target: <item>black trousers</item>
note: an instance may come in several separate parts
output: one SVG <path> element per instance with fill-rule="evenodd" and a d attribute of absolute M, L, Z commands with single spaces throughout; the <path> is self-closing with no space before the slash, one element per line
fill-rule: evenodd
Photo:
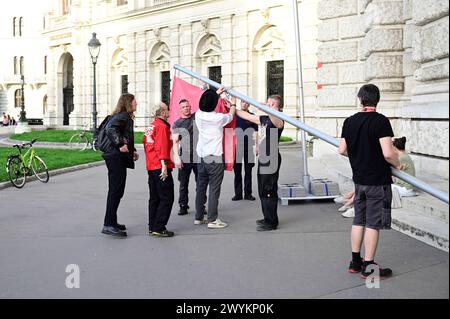
<path fill-rule="evenodd" d="M 234 185 L 235 195 L 238 196 L 242 196 L 243 191 L 242 170 L 243 166 L 245 175 L 244 180 L 244 196 L 248 196 L 252 195 L 252 170 L 255 164 L 246 162 L 242 163 L 237 163 L 237 161 L 234 165 Z"/>
<path fill-rule="evenodd" d="M 278 226 L 279 221 L 277 212 L 278 204 L 278 186 L 279 172 L 281 164 L 282 159 L 280 153 L 278 156 L 278 165 L 275 172 L 271 173 L 262 172 L 262 169 L 268 168 L 266 167 L 270 165 L 259 163 L 258 168 L 258 184 L 259 198 L 260 196 L 262 210 L 265 222 L 270 225 Z"/>
<path fill-rule="evenodd" d="M 108 191 L 107 200 L 106 213 L 104 221 L 104 226 L 117 226 L 117 213 L 120 202 L 124 194 L 125 186 L 126 185 L 127 169 L 123 164 L 120 157 L 116 157 L 112 156 L 105 159 L 108 171 L 108 177 L 109 187 Z"/>
<path fill-rule="evenodd" d="M 149 213 L 149 230 L 158 232 L 166 230 L 166 226 L 169 220 L 174 202 L 174 184 L 172 174 L 172 170 L 168 170 L 168 177 L 164 182 L 160 178 L 161 170 L 148 171 L 148 178 L 149 192 L 150 196 L 148 209 Z"/>
<path fill-rule="evenodd" d="M 180 207 L 184 207 L 187 208 L 189 203 L 189 182 L 192 171 L 194 174 L 196 183 L 197 183 L 198 171 L 197 167 L 197 163 L 190 163 L 188 164 L 183 164 L 183 168 L 179 169 L 178 172 L 178 178 L 180 186 L 179 187 L 179 203 Z"/>

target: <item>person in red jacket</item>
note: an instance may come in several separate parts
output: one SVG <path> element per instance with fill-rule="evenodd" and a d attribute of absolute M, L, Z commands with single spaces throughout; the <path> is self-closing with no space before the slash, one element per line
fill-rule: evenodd
<path fill-rule="evenodd" d="M 161 237 L 173 237 L 174 233 L 165 229 L 170 217 L 174 201 L 174 184 L 172 176 L 172 170 L 175 166 L 172 160 L 172 152 L 173 144 L 171 137 L 170 125 L 167 121 L 170 115 L 169 109 L 167 105 L 161 102 L 155 113 L 155 119 L 146 130 L 143 141 L 146 157 L 146 163 L 148 174 L 148 180 L 150 197 L 149 202 L 149 233 L 154 236 Z"/>

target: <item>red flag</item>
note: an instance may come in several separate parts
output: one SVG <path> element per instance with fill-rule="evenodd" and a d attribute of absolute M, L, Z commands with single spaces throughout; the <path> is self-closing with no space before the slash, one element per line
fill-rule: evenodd
<path fill-rule="evenodd" d="M 199 110 L 199 102 L 203 91 L 202 89 L 174 76 L 170 106 L 170 112 L 169 123 L 172 124 L 181 117 L 179 109 L 179 103 L 183 98 L 189 101 L 193 113 Z M 235 126 L 236 128 L 236 118 L 234 118 L 232 122 L 224 128 L 223 148 L 225 163 L 225 170 L 229 171 L 233 171 L 236 145 Z M 219 101 L 215 111 L 218 113 L 229 113 L 222 98 Z"/>

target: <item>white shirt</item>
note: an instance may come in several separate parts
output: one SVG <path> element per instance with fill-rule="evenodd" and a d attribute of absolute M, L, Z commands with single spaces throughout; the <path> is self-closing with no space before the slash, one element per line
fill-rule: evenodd
<path fill-rule="evenodd" d="M 208 156 L 223 156 L 223 128 L 227 125 L 232 122 L 233 118 L 232 114 L 225 114 L 213 112 L 204 112 L 200 110 L 196 112 L 195 122 L 197 126 L 199 134 L 199 137 L 196 150 L 197 150 L 197 154 L 200 158 L 204 158 Z"/>

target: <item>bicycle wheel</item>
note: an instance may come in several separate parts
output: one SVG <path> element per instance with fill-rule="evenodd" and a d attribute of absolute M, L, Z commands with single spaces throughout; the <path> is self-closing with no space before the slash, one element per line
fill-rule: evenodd
<path fill-rule="evenodd" d="M 7 162 L 7 166 L 6 168 L 8 176 L 12 184 L 17 188 L 21 188 L 25 185 L 26 181 L 26 174 L 24 169 L 22 163 L 21 159 L 17 156 L 13 156 L 8 158 Z"/>
<path fill-rule="evenodd" d="M 98 151 L 97 139 L 96 138 L 92 140 L 92 148 L 94 151 Z"/>
<path fill-rule="evenodd" d="M 79 149 L 82 151 L 83 151 L 87 148 L 88 144 L 88 140 L 87 140 L 86 136 L 85 136 L 81 134 L 75 134 L 77 135 L 73 135 L 70 140 L 69 143 L 71 149 Z"/>
<path fill-rule="evenodd" d="M 49 180 L 49 174 L 46 165 L 42 159 L 37 156 L 36 156 L 32 158 L 31 163 L 31 167 L 37 179 L 43 183 L 47 183 Z"/>

